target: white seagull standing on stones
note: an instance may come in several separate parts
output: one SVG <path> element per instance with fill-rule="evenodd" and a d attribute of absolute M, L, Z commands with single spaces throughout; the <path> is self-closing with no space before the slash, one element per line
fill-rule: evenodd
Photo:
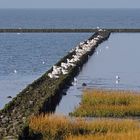
<path fill-rule="evenodd" d="M 51 79 L 54 78 L 59 78 L 59 76 L 51 73 L 48 73 L 48 75 Z"/>
<path fill-rule="evenodd" d="M 63 69 L 62 67 L 62 74 L 64 75 L 68 74 L 68 71 Z"/>

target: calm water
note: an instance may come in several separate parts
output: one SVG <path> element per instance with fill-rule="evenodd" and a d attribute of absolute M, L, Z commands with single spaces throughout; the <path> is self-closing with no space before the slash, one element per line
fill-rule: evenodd
<path fill-rule="evenodd" d="M 133 90 L 140 91 L 140 67 L 139 63 L 140 57 L 140 49 L 139 45 L 140 35 L 139 33 L 127 34 L 123 33 L 119 34 L 115 33 L 110 36 L 109 40 L 100 45 L 97 49 L 95 53 L 84 66 L 81 72 L 77 77 L 78 81 L 76 85 L 71 87 L 70 88 L 67 93 L 67 95 L 63 97 L 59 105 L 56 109 L 56 113 L 68 114 L 69 112 L 73 111 L 74 107 L 78 105 L 81 99 L 81 95 L 84 88 L 82 87 L 82 83 L 86 83 L 87 85 L 86 89 L 87 88 L 95 88 L 112 89 Z M 116 80 L 116 75 L 120 75 L 120 81 Z"/>
<path fill-rule="evenodd" d="M 56 9 L 48 10 L 40 10 L 42 9 L 34 10 L 25 9 L 23 10 L 0 10 L 0 28 L 20 28 L 18 27 L 25 28 L 96 28 L 97 26 L 111 28 L 140 28 L 140 9 L 115 9 L 117 10 L 109 9 L 111 10 L 103 9 L 89 9 L 81 10 L 83 9 L 77 10 L 76 9 L 68 10 L 61 9 L 61 10 Z"/>
<path fill-rule="evenodd" d="M 77 45 L 77 43 L 88 38 L 92 34 L 68 34 L 62 33 L 64 34 L 0 34 L 0 107 L 1 109 L 4 105 L 4 104 L 8 102 L 7 96 L 10 96 L 14 97 L 18 93 L 31 82 L 39 77 L 45 72 L 55 63 L 61 58 L 65 55 L 66 55 L 69 50 Z"/>
<path fill-rule="evenodd" d="M 62 57 L 72 48 L 79 42 L 85 40 L 92 34 L 32 34 L 4 34 L 0 34 L 0 109 L 9 101 L 6 97 L 10 95 L 10 96 L 14 97 L 18 93 L 31 82 L 36 79 L 40 76 Z M 96 28 L 97 26 L 109 28 L 140 28 L 140 9 L 131 10 L 127 9 L 109 10 L 102 9 L 98 10 L 74 10 L 76 9 L 68 10 L 31 10 L 27 9 L 21 10 L 10 10 L 0 10 L 0 28 Z M 88 64 L 84 68 L 79 77 L 77 77 L 81 79 L 77 82 L 78 87 L 71 87 L 69 91 L 72 99 L 71 93 L 80 95 L 82 89 L 81 84 L 84 80 L 88 85 L 90 87 L 112 87 L 117 86 L 122 87 L 135 87 L 136 90 L 140 88 L 134 84 L 137 82 L 137 75 L 131 75 L 132 73 L 128 70 L 129 73 L 123 73 L 126 69 L 125 65 L 130 63 L 132 61 L 133 57 L 127 62 L 128 58 L 124 54 L 132 52 L 131 48 L 128 49 L 129 51 L 118 48 L 118 39 L 121 45 L 127 43 L 128 47 L 130 43 L 128 38 L 124 34 L 121 35 L 112 35 L 110 39 L 107 43 L 111 42 L 114 44 L 102 44 L 105 45 L 109 45 L 109 49 L 107 50 L 103 48 L 104 52 L 103 50 L 98 56 L 95 55 L 93 60 L 91 58 Z M 115 84 L 114 77 L 117 73 L 126 77 L 131 76 L 133 81 L 124 78 L 123 77 L 118 85 Z M 115 65 L 115 62 L 117 63 L 120 55 L 118 55 L 117 50 L 120 54 L 124 52 L 123 59 L 124 60 Z M 138 43 L 136 46 L 132 45 L 131 47 L 136 47 L 136 54 L 133 58 L 138 57 Z M 131 40 L 139 38 L 136 36 L 131 34 Z M 72 102 L 76 102 L 80 100 L 80 98 L 74 98 Z M 114 68 L 119 68 L 123 68 L 120 70 L 116 70 L 116 73 L 114 73 Z M 126 42 L 121 39 L 122 35 L 124 35 L 123 38 L 126 37 Z M 137 63 L 132 63 L 130 67 L 135 68 L 133 65 L 139 64 Z M 122 66 L 122 62 L 126 60 L 126 64 Z M 91 61 L 93 68 L 89 68 Z M 113 47 L 117 45 L 116 50 L 113 49 Z M 108 67 L 110 73 L 106 73 Z M 114 55 L 116 58 L 113 62 L 112 56 L 114 59 Z M 87 73 L 92 74 L 93 72 L 93 76 L 87 74 Z M 91 80 L 86 81 L 87 77 Z M 67 108 L 71 108 L 71 106 L 66 106 Z M 106 64 L 105 60 L 109 59 Z M 98 61 L 102 61 L 99 64 Z M 115 38 L 117 41 L 114 42 Z M 135 70 L 139 71 L 138 68 Z M 110 61 L 114 63 L 109 63 Z M 85 70 L 85 74 L 83 73 Z M 101 70 L 106 69 L 103 71 Z"/>

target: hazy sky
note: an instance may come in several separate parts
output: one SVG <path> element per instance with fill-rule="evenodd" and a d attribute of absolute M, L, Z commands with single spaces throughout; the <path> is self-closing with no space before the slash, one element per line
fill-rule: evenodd
<path fill-rule="evenodd" d="M 140 0 L 0 0 L 0 8 L 140 8 Z"/>

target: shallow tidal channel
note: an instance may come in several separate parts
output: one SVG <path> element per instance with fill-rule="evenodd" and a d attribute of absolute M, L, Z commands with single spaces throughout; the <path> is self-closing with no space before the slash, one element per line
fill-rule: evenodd
<path fill-rule="evenodd" d="M 74 110 L 75 107 L 78 106 L 81 100 L 81 96 L 84 89 L 89 88 L 96 88 L 122 90 L 131 90 L 140 91 L 140 67 L 139 63 L 140 57 L 140 46 L 139 42 L 140 38 L 140 33 L 112 33 L 109 39 L 101 44 L 99 46 L 96 50 L 94 54 L 90 57 L 88 61 L 83 67 L 81 71 L 77 77 L 76 76 L 77 81 L 73 83 L 73 85 L 66 91 L 66 95 L 63 96 L 60 102 L 57 106 L 55 112 L 55 114 L 60 114 L 67 115 Z M 121 77 L 118 79 L 116 79 L 116 75 L 117 76 Z M 87 86 L 83 86 L 83 83 L 87 84 L 85 85 Z"/>

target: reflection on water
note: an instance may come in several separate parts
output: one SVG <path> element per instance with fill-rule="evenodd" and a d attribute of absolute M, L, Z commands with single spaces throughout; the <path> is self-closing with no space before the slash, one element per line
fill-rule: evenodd
<path fill-rule="evenodd" d="M 139 63 L 140 57 L 140 45 L 139 47 L 140 34 L 138 33 L 128 33 L 130 34 L 122 33 L 116 33 L 111 35 L 109 39 L 109 40 L 100 45 L 97 49 L 95 53 L 84 66 L 77 78 L 77 82 L 75 86 L 71 86 L 69 90 L 67 91 L 67 95 L 63 97 L 59 105 L 56 109 L 56 113 L 59 113 L 67 115 L 69 112 L 73 111 L 74 107 L 78 105 L 81 99 L 80 97 L 82 92 L 85 87 L 82 87 L 82 83 L 86 83 L 87 84 L 86 88 L 96 88 L 113 89 L 130 90 L 134 90 L 139 91 L 140 89 L 140 67 Z M 119 78 L 115 77 L 119 75 Z"/>

